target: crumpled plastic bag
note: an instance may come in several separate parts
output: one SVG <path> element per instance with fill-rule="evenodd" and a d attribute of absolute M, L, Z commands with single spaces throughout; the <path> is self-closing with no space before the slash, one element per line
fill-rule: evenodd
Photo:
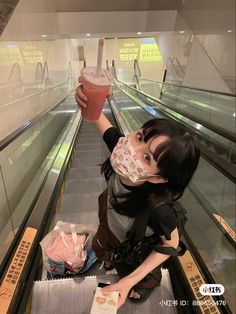
<path fill-rule="evenodd" d="M 81 272 L 85 268 L 88 257 L 88 251 L 91 249 L 92 239 L 93 236 L 96 231 L 95 227 L 91 224 L 73 224 L 65 222 L 58 221 L 56 225 L 52 231 L 48 233 L 40 243 L 42 250 L 43 259 L 43 263 L 48 272 L 53 275 L 57 275 L 76 274 Z"/>

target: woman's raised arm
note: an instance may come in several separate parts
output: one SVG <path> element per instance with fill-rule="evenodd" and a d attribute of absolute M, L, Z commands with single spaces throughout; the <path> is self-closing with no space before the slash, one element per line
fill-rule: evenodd
<path fill-rule="evenodd" d="M 112 125 L 108 119 L 107 119 L 103 113 L 102 112 L 98 120 L 94 122 L 95 125 L 102 136 L 103 136 L 103 135 L 108 128 L 112 127 Z"/>

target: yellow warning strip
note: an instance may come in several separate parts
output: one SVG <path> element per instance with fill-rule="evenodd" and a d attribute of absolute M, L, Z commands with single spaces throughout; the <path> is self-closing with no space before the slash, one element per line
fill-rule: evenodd
<path fill-rule="evenodd" d="M 7 314 L 11 302 L 13 298 L 14 293 L 20 278 L 23 269 L 31 248 L 37 232 L 37 230 L 31 227 L 27 227 L 19 244 L 11 263 L 5 275 L 2 283 L 0 287 L 0 314 Z"/>
<path fill-rule="evenodd" d="M 234 231 L 228 224 L 221 216 L 217 214 L 213 214 L 213 215 L 221 225 L 229 236 L 233 239 L 234 242 L 236 242 L 236 235 Z"/>
<path fill-rule="evenodd" d="M 198 267 L 193 258 L 190 252 L 187 250 L 183 256 L 178 257 L 185 274 L 189 283 L 191 287 L 196 300 L 193 300 L 191 305 L 195 307 L 205 314 L 207 313 L 214 314 L 219 314 L 221 313 L 218 308 L 216 302 L 213 298 L 212 296 L 207 295 L 204 296 L 200 293 L 199 288 L 201 285 L 206 284 L 206 283 L 201 274 Z M 183 303 L 183 306 L 190 305 L 185 303 L 191 301 L 187 301 Z"/>

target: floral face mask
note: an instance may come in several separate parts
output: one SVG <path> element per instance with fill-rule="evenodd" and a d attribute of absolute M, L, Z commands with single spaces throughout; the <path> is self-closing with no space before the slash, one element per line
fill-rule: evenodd
<path fill-rule="evenodd" d="M 128 136 L 120 138 L 111 155 L 110 160 L 112 167 L 116 173 L 124 177 L 125 178 L 130 180 L 134 183 L 142 181 L 146 181 L 146 177 L 161 177 L 158 175 L 153 175 L 148 173 L 145 169 L 140 161 L 138 160 L 137 155 L 132 145 Z"/>

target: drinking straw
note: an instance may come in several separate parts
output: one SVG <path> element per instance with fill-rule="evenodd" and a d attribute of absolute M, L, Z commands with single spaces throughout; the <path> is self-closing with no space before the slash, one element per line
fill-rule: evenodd
<path fill-rule="evenodd" d="M 104 43 L 104 39 L 99 39 L 98 45 L 98 49 L 97 64 L 97 75 L 99 75 L 101 71 L 102 63 L 103 49 Z"/>

